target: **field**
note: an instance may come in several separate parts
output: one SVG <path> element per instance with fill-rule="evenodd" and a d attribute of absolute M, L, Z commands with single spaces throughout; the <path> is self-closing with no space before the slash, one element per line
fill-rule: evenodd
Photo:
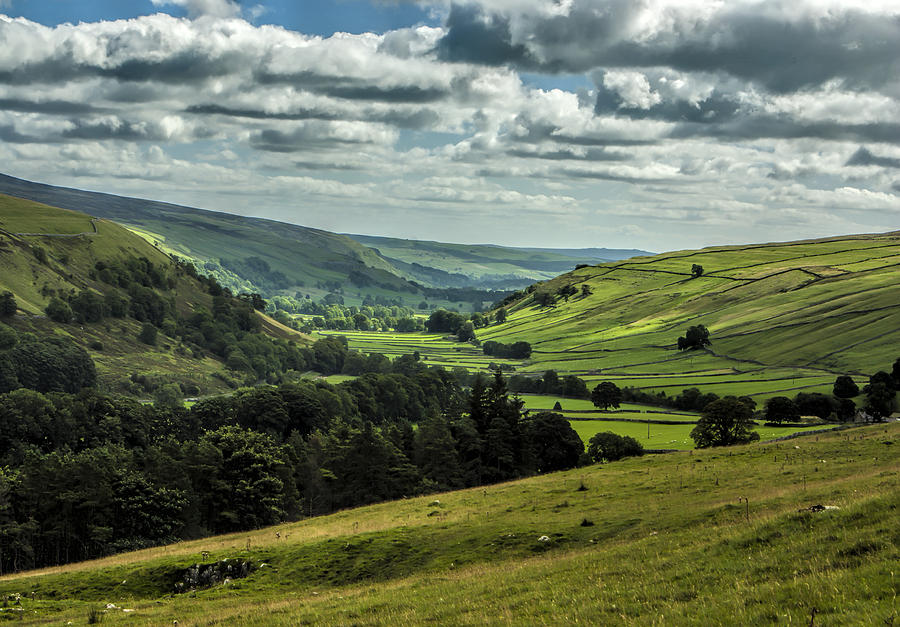
<path fill-rule="evenodd" d="M 365 353 L 379 353 L 391 358 L 418 352 L 422 361 L 430 366 L 441 366 L 447 369 L 463 368 L 471 372 L 487 372 L 489 363 L 505 364 L 514 368 L 522 368 L 525 362 L 485 356 L 481 349 L 468 343 L 461 343 L 443 334 L 433 333 L 403 333 L 344 331 L 319 331 L 317 335 L 324 336 L 332 335 L 346 337 L 350 348 Z"/>
<path fill-rule="evenodd" d="M 103 624 L 178 625 L 417 624 L 668 624 L 893 624 L 899 614 L 897 564 L 900 560 L 900 422 L 774 443 L 650 456 L 486 487 L 381 504 L 280 526 L 120 555 L 97 561 L 0 578 L 0 597 L 9 599 L 1 614 L 25 624 L 85 624 L 91 610 L 102 613 Z M 224 559 L 251 559 L 258 567 L 248 578 L 187 594 L 171 594 L 180 572 L 192 564 Z M 808 510 L 815 504 L 829 507 L 818 512 Z"/>
<path fill-rule="evenodd" d="M 900 252 L 900 235 L 886 234 L 815 241 L 683 251 L 582 268 L 538 286 L 538 293 L 572 285 L 579 293 L 549 306 L 539 306 L 531 294 L 510 305 L 507 323 L 478 330 L 478 340 L 529 341 L 535 351 L 524 371 L 538 373 L 551 368 L 562 374 L 576 374 L 592 382 L 603 380 L 673 395 L 690 386 L 706 392 L 752 396 L 759 404 L 775 395 L 792 396 L 800 391 L 828 393 L 837 374 L 851 374 L 862 384 L 877 370 L 890 370 L 900 342 L 900 294 L 895 281 Z M 711 347 L 702 351 L 678 351 L 676 341 L 689 327 L 701 323 L 710 330 Z M 691 277 L 693 263 L 706 269 L 702 277 Z M 584 285 L 592 294 L 583 296 Z"/>
<path fill-rule="evenodd" d="M 599 412 L 589 400 L 558 397 L 543 395 L 521 395 L 526 407 L 532 411 L 551 411 L 554 403 L 559 402 L 562 408 L 561 412 L 586 444 L 596 433 L 609 431 L 625 436 L 631 436 L 640 442 L 645 449 L 689 450 L 695 448 L 690 433 L 699 418 L 698 414 L 673 410 L 669 412 L 655 407 L 624 403 L 616 412 Z M 788 435 L 827 428 L 820 425 L 812 425 L 808 427 L 771 427 L 760 425 L 755 429 L 763 442 Z M 659 424 L 657 421 L 678 422 L 683 424 Z"/>

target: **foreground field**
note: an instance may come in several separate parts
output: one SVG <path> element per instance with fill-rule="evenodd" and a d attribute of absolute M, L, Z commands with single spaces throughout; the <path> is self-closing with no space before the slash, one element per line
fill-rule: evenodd
<path fill-rule="evenodd" d="M 103 623 L 204 625 L 401 624 L 436 622 L 458 624 L 512 623 L 675 624 L 891 624 L 898 615 L 896 565 L 900 559 L 900 423 L 890 423 L 779 443 L 646 457 L 487 487 L 372 506 L 281 527 L 181 544 L 68 567 L 0 579 L 0 597 L 23 595 L 3 611 L 28 624 L 85 624 L 89 611 L 105 608 Z M 249 559 L 262 566 L 246 579 L 189 594 L 171 595 L 179 571 L 194 563 L 226 558 Z M 832 508 L 812 513 L 809 506 L 821 504 Z"/>
<path fill-rule="evenodd" d="M 719 394 L 750 395 L 759 403 L 772 396 L 811 392 L 829 392 L 837 374 L 852 374 L 864 383 L 866 375 L 891 367 L 900 338 L 900 304 L 895 278 L 900 255 L 900 234 L 889 234 L 814 241 L 681 251 L 579 269 L 539 286 L 535 294 L 573 287 L 577 294 L 547 307 L 538 305 L 534 295 L 527 295 L 510 305 L 507 323 L 478 330 L 479 340 L 530 341 L 534 350 L 526 371 L 539 372 L 551 368 L 562 374 L 576 374 L 591 381 L 612 380 L 619 385 L 676 394 L 688 386 Z M 700 323 L 709 329 L 712 345 L 705 351 L 678 351 L 676 343 L 689 327 Z M 694 264 L 704 267 L 703 276 L 691 276 Z"/>

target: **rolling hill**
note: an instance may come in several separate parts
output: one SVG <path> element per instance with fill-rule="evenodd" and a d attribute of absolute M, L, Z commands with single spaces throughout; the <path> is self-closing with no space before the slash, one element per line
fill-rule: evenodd
<path fill-rule="evenodd" d="M 57 624 L 95 622 L 149 625 L 446 624 L 705 624 L 891 624 L 900 584 L 892 573 L 900 557 L 897 521 L 900 425 L 893 423 L 774 443 L 636 458 L 497 485 L 375 505 L 279 526 L 123 554 L 95 561 L 0 577 L 0 598 L 9 599 L 0 613 L 23 624 Z M 190 590 L 193 573 L 218 568 L 222 574 L 212 586 Z"/>
<path fill-rule="evenodd" d="M 33 333 L 40 337 L 64 337 L 88 351 L 96 364 L 100 389 L 139 395 L 149 392 L 134 385 L 135 376 L 142 381 L 176 382 L 199 393 L 222 392 L 239 382 L 234 373 L 226 374 L 222 358 L 195 347 L 194 351 L 175 335 L 177 318 L 188 317 L 200 309 L 213 310 L 213 298 L 205 285 L 176 265 L 170 257 L 127 229 L 111 221 L 0 194 L 0 292 L 11 291 L 21 314 L 2 320 L 21 333 Z M 43 315 L 48 304 L 54 299 L 71 302 L 83 295 L 97 308 L 141 299 L 160 330 L 159 339 L 154 346 L 137 340 L 143 324 L 131 314 L 105 315 L 101 319 L 61 323 Z M 308 338 L 258 313 L 263 330 L 271 337 L 306 343 Z M 130 280 L 139 274 L 143 285 Z"/>
<path fill-rule="evenodd" d="M 427 288 L 474 288 L 484 290 L 511 290 L 554 275 L 579 263 L 596 263 L 600 254 L 614 260 L 640 251 L 585 250 L 583 254 L 579 251 L 526 250 L 493 246 L 473 246 L 342 235 L 282 222 L 190 208 L 171 204 L 52 186 L 0 175 L 0 193 L 113 220 L 130 228 L 164 250 L 185 257 L 235 291 L 257 291 L 265 295 L 302 293 L 318 299 L 333 291 L 341 290 L 346 304 L 360 304 L 366 295 L 379 296 L 413 307 L 424 299 L 435 306 L 468 306 L 474 298 L 452 298 Z M 380 252 L 369 247 L 372 241 L 381 246 Z M 491 300 L 492 295 L 484 295 L 480 300 Z"/>
<path fill-rule="evenodd" d="M 436 281 L 451 287 L 463 287 L 474 282 L 485 287 L 508 289 L 512 287 L 522 287 L 536 280 L 550 279 L 578 264 L 594 264 L 650 254 L 646 251 L 598 248 L 576 249 L 522 248 L 487 245 L 450 244 L 438 242 L 413 240 L 350 234 L 350 238 L 375 250 L 394 266 L 413 279 L 430 284 Z M 451 276 L 435 276 L 435 269 Z"/>
<path fill-rule="evenodd" d="M 829 391 L 837 374 L 867 375 L 886 369 L 900 356 L 900 289 L 896 280 L 900 258 L 900 232 L 793 242 L 709 248 L 674 252 L 577 269 L 510 298 L 507 323 L 478 330 L 479 341 L 529 341 L 534 349 L 526 373 L 555 369 L 561 374 L 578 374 L 592 381 L 611 380 L 618 384 L 674 394 L 690 386 L 709 392 L 752 395 L 759 402 L 771 396 L 806 391 Z M 677 340 L 694 324 L 708 327 L 712 344 L 705 350 L 678 351 Z M 703 266 L 702 276 L 692 276 L 693 265 Z M 574 294 L 567 298 L 558 294 L 564 287 Z"/>

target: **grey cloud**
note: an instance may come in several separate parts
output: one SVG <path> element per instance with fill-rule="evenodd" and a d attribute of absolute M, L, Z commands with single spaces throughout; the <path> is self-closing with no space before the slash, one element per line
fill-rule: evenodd
<path fill-rule="evenodd" d="M 11 70 L 0 71 L 0 83 L 15 85 L 66 83 L 76 80 L 97 77 L 110 78 L 125 82 L 141 82 L 154 81 L 169 84 L 190 84 L 235 73 L 236 69 L 246 65 L 243 54 L 231 53 L 211 58 L 197 51 L 182 53 L 160 61 L 145 59 L 129 59 L 112 67 L 75 63 L 67 54 L 60 55 L 35 63 L 29 63 Z"/>
<path fill-rule="evenodd" d="M 73 119 L 74 128 L 65 130 L 62 134 L 62 139 L 103 140 L 145 141 L 150 140 L 160 140 L 164 138 L 155 135 L 144 126 L 128 122 L 124 122 L 117 124 L 106 122 L 87 122 Z"/>
<path fill-rule="evenodd" d="M 286 132 L 273 129 L 266 129 L 253 134 L 249 142 L 253 148 L 263 151 L 285 153 L 300 152 L 313 149 L 320 149 L 341 144 L 346 145 L 359 145 L 373 143 L 360 139 L 335 137 L 319 128 L 303 127 L 290 132 Z"/>
<path fill-rule="evenodd" d="M 900 168 L 900 159 L 875 155 L 864 147 L 860 147 L 850 158 L 846 163 L 847 166 L 868 166 L 873 165 L 888 168 Z"/>
<path fill-rule="evenodd" d="M 345 164 L 339 164 L 323 162 L 305 161 L 295 161 L 294 164 L 298 169 L 313 171 L 357 171 L 363 169 L 357 166 Z"/>
<path fill-rule="evenodd" d="M 762 115 L 735 119 L 721 124 L 707 124 L 687 123 L 681 124 L 669 134 L 671 139 L 681 139 L 699 137 L 709 137 L 725 140 L 741 140 L 767 138 L 772 139 L 796 139 L 813 138 L 832 141 L 871 142 L 881 142 L 900 143 L 900 123 L 886 122 L 859 124 L 847 124 L 829 121 L 813 122 L 804 122 L 785 117 Z"/>
<path fill-rule="evenodd" d="M 14 111 L 28 113 L 39 113 L 51 115 L 62 115 L 85 114 L 106 112 L 106 109 L 98 108 L 88 104 L 82 103 L 58 100 L 38 101 L 34 101 L 22 99 L 6 98 L 0 100 L 0 110 Z"/>
<path fill-rule="evenodd" d="M 770 90 L 783 93 L 819 85 L 833 78 L 840 78 L 851 84 L 878 88 L 884 85 L 886 76 L 896 76 L 900 67 L 900 19 L 850 10 L 817 13 L 811 10 L 793 19 L 777 19 L 761 13 L 758 6 L 726 4 L 707 21 L 701 19 L 677 21 L 668 29 L 634 41 L 620 39 L 646 9 L 645 3 L 628 0 L 576 0 L 568 15 L 543 16 L 535 14 L 505 15 L 474 4 L 452 6 L 446 25 L 448 31 L 436 48 L 442 59 L 495 65 L 508 64 L 545 73 L 584 72 L 597 67 L 669 67 L 684 71 L 722 72 L 766 86 Z"/>
<path fill-rule="evenodd" d="M 555 161 L 564 161 L 568 160 L 592 162 L 618 162 L 631 160 L 632 156 L 624 153 L 608 151 L 604 149 L 590 148 L 582 154 L 569 150 L 543 151 L 530 151 L 518 149 L 511 149 L 506 151 L 506 155 L 527 159 L 537 159 Z"/>
<path fill-rule="evenodd" d="M 536 121 L 520 116 L 517 121 L 527 129 L 527 134 L 512 136 L 510 139 L 523 143 L 539 143 L 545 141 L 551 141 L 556 143 L 595 147 L 612 146 L 634 146 L 653 145 L 659 143 L 654 140 L 633 139 L 611 136 L 571 135 L 560 133 L 560 127 L 555 125 Z"/>
<path fill-rule="evenodd" d="M 16 128 L 12 125 L 0 125 L 0 140 L 5 142 L 17 144 L 34 143 L 43 143 L 44 140 L 33 136 L 28 136 L 18 132 Z"/>
<path fill-rule="evenodd" d="M 255 77 L 261 84 L 288 84 L 307 91 L 336 98 L 351 100 L 360 100 L 399 104 L 422 104 L 436 102 L 447 98 L 451 95 L 449 91 L 441 88 L 425 88 L 414 85 L 382 86 L 353 78 L 321 74 L 309 71 L 293 73 L 256 72 Z"/>
<path fill-rule="evenodd" d="M 184 112 L 202 115 L 221 115 L 262 120 L 279 120 L 294 121 L 311 120 L 334 121 L 363 121 L 383 123 L 402 128 L 418 130 L 431 127 L 440 122 L 440 116 L 429 108 L 410 112 L 392 109 L 384 111 L 375 111 L 368 108 L 353 112 L 327 111 L 319 109 L 298 109 L 291 112 L 270 112 L 246 108 L 232 108 L 214 104 L 204 104 L 189 106 Z"/>
<path fill-rule="evenodd" d="M 634 184 L 655 183 L 670 183 L 673 182 L 662 178 L 652 178 L 634 177 L 602 172 L 596 172 L 572 169 L 558 169 L 555 174 L 568 178 L 622 182 Z"/>
<path fill-rule="evenodd" d="M 625 106 L 624 101 L 618 93 L 605 87 L 600 83 L 597 87 L 595 112 L 602 115 L 614 113 L 634 119 L 646 119 L 677 122 L 681 121 L 701 124 L 718 123 L 735 118 L 740 113 L 740 104 L 727 95 L 716 91 L 707 98 L 694 103 L 683 100 L 663 100 L 657 104 L 645 109 Z"/>
<path fill-rule="evenodd" d="M 201 115 L 219 115 L 265 120 L 283 120 L 296 121 L 312 119 L 331 121 L 342 119 L 334 112 L 330 112 L 314 109 L 299 109 L 292 112 L 268 112 L 260 110 L 245 108 L 235 108 L 214 104 L 190 105 L 184 112 Z"/>

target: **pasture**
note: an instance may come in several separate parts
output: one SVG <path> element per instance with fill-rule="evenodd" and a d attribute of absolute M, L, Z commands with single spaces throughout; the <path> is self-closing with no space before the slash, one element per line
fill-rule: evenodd
<path fill-rule="evenodd" d="M 896 513 L 900 500 L 900 423 L 889 423 L 776 443 L 648 456 L 479 488 L 384 503 L 268 528 L 128 553 L 100 560 L 0 578 L 0 598 L 17 599 L 3 610 L 21 624 L 84 624 L 91 610 L 102 614 L 103 624 L 178 625 L 417 624 L 557 624 L 563 622 L 636 625 L 663 624 L 744 624 L 888 624 L 896 614 L 900 582 L 892 574 L 900 557 Z M 172 594 L 172 581 L 190 564 L 225 559 L 250 559 L 258 567 L 249 577 L 187 594 Z M 809 506 L 821 504 L 833 508 L 813 513 Z"/>
<path fill-rule="evenodd" d="M 489 363 L 505 364 L 517 369 L 522 368 L 525 362 L 485 356 L 480 348 L 468 343 L 458 342 L 451 336 L 435 333 L 407 333 L 344 331 L 317 331 L 318 336 L 334 335 L 347 337 L 349 348 L 365 353 L 379 353 L 391 358 L 418 352 L 422 361 L 429 366 L 441 366 L 449 370 L 456 368 L 463 368 L 470 372 L 487 372 Z"/>
<path fill-rule="evenodd" d="M 578 294 L 541 307 L 530 294 L 509 305 L 507 322 L 478 330 L 478 340 L 529 341 L 533 348 L 532 358 L 522 371 L 539 373 L 547 369 L 582 376 L 591 384 L 603 380 L 673 395 L 690 386 L 721 395 L 751 395 L 760 405 L 772 396 L 811 392 L 829 393 L 836 375 L 849 374 L 862 384 L 874 371 L 890 369 L 900 344 L 900 302 L 895 282 L 896 266 L 900 253 L 900 235 L 889 234 L 816 241 L 682 251 L 582 268 L 537 286 L 537 293 L 572 285 Z M 703 351 L 678 351 L 676 339 L 697 323 L 709 328 L 711 345 Z M 692 264 L 702 265 L 706 271 L 699 278 L 691 275 Z M 584 285 L 592 293 L 582 296 Z"/>

